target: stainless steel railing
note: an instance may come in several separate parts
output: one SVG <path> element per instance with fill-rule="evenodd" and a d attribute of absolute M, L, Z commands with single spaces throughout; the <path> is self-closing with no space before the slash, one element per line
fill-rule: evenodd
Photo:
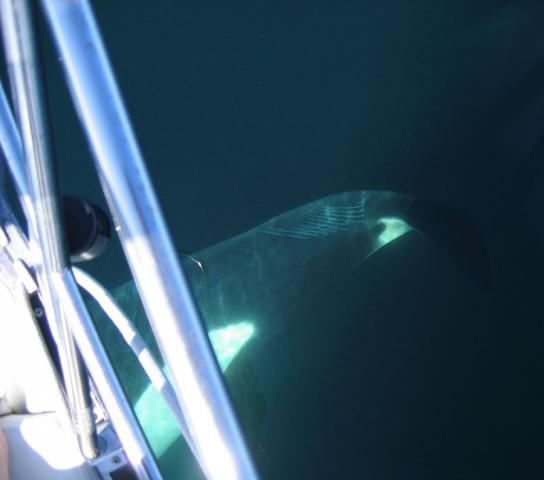
<path fill-rule="evenodd" d="M 170 372 L 175 393 L 184 416 L 201 466 L 209 478 L 253 479 L 257 475 L 224 385 L 222 376 L 172 244 L 90 7 L 87 1 L 41 0 L 42 5 L 60 53 L 71 93 L 92 149 L 104 192 L 114 216 L 121 241 L 163 358 Z M 19 150 L 24 156 L 27 167 L 27 186 L 17 168 L 18 162 L 13 160 L 16 183 L 27 189 L 31 202 L 23 209 L 31 210 L 29 220 L 43 255 L 43 288 L 50 293 L 50 306 L 58 320 L 67 324 L 63 339 L 74 337 L 86 365 L 98 388 L 118 434 L 141 478 L 161 478 L 156 465 L 118 382 L 79 295 L 64 249 L 56 188 L 52 176 L 53 166 L 47 152 L 46 131 L 40 109 L 39 80 L 32 69 L 32 28 L 26 0 L 1 0 L 2 26 L 12 85 L 15 91 L 19 125 L 21 131 L 23 148 L 17 147 L 7 103 L 0 100 L 0 141 L 7 156 L 16 157 Z M 70 356 L 69 364 L 78 372 L 77 356 Z M 85 448 L 93 451 L 90 442 Z"/>
<path fill-rule="evenodd" d="M 164 360 L 171 374 L 173 386 L 187 421 L 203 470 L 212 478 L 254 478 L 256 474 L 225 388 L 220 371 L 176 255 L 116 83 L 88 2 L 42 1 L 61 56 L 72 95 L 92 148 L 107 199 L 116 219 L 122 245 Z"/>
<path fill-rule="evenodd" d="M 94 458 L 97 453 L 94 441 L 94 422 L 91 416 L 87 394 L 87 387 L 79 358 L 79 351 L 98 388 L 111 416 L 115 428 L 133 465 L 141 478 L 161 478 L 159 470 L 100 341 L 74 281 L 65 249 L 59 198 L 55 181 L 53 162 L 49 153 L 48 137 L 40 90 L 39 70 L 34 49 L 31 16 L 27 0 L 3 0 L 0 4 L 3 39 L 21 139 L 22 147 L 19 151 L 24 155 L 20 163 L 25 165 L 26 183 L 30 199 L 25 212 L 28 216 L 30 244 L 35 246 L 37 277 L 48 318 L 54 320 L 53 327 L 56 333 L 64 382 L 71 414 L 83 455 L 88 458 Z M 25 186 L 20 177 L 17 182 L 19 190 Z M 16 155 L 17 150 L 14 146 L 10 154 Z M 5 137 L 13 138 L 13 132 Z M 76 351 L 74 338 L 78 347 Z"/>
<path fill-rule="evenodd" d="M 67 270 L 68 262 L 62 228 L 62 218 L 52 162 L 49 150 L 47 126 L 41 100 L 41 85 L 34 47 L 33 33 L 27 2 L 1 2 L 2 29 L 9 73 L 25 157 L 29 160 L 27 164 L 28 185 L 32 200 L 34 217 L 30 221 L 30 238 L 40 245 L 41 257 L 39 275 L 43 282 L 43 288 L 50 316 L 56 323 L 58 339 L 62 346 L 59 350 L 63 378 L 74 425 L 77 433 L 81 451 L 86 458 L 94 458 L 96 454 L 96 447 L 94 439 L 94 427 L 87 397 L 88 396 L 78 352 L 68 326 L 68 319 L 62 305 L 55 299 L 51 279 Z"/>

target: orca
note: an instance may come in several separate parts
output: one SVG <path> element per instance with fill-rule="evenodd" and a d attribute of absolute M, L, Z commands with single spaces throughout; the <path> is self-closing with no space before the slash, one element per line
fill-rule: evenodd
<path fill-rule="evenodd" d="M 181 261 L 203 319 L 218 360 L 236 404 L 242 386 L 246 412 L 240 414 L 252 417 L 251 426 L 242 418 L 250 444 L 255 437 L 256 417 L 263 416 L 264 400 L 256 389 L 255 371 L 245 368 L 229 376 L 229 370 L 237 355 L 250 344 L 262 342 L 288 331 L 291 321 L 305 321 L 300 312 L 317 295 L 324 292 L 351 269 L 358 267 L 375 252 L 412 231 L 420 232 L 438 243 L 478 286 L 486 289 L 490 284 L 489 267 L 480 233 L 474 221 L 459 209 L 417 199 L 411 196 L 387 191 L 353 191 L 328 196 L 279 215 L 246 232 L 192 254 L 182 254 Z M 180 436 L 176 424 L 127 349 L 120 345 L 117 334 L 105 319 L 98 318 L 99 328 L 111 356 L 157 456 L 161 457 Z M 158 356 L 158 352 L 134 283 L 130 281 L 116 289 L 112 295 L 132 319 L 140 333 Z M 252 398 L 253 406 L 247 411 L 247 397 Z"/>
<path fill-rule="evenodd" d="M 183 261 L 198 304 L 208 329 L 229 325 L 233 319 L 256 318 L 256 334 L 267 335 L 282 330 L 299 304 L 317 294 L 347 270 L 356 267 L 385 245 L 413 230 L 420 232 L 438 243 L 480 287 L 487 288 L 490 284 L 488 263 L 479 231 L 474 221 L 465 213 L 455 208 L 416 199 L 410 196 L 387 191 L 358 191 L 338 194 L 317 200 L 282 214 L 242 234 L 185 257 Z"/>

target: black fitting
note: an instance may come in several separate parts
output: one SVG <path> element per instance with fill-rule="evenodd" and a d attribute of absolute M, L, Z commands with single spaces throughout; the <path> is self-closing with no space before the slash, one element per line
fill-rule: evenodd
<path fill-rule="evenodd" d="M 109 243 L 111 238 L 111 221 L 108 215 L 99 207 L 78 196 L 63 196 L 62 200 L 63 204 L 64 217 L 70 257 L 72 262 L 81 262 L 91 260 L 99 256 L 105 249 Z"/>

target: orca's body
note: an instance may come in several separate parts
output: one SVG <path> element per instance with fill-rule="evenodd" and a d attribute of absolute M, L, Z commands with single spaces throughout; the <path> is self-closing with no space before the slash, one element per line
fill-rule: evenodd
<path fill-rule="evenodd" d="M 278 216 L 242 234 L 185 257 L 183 261 L 198 304 L 208 328 L 222 327 L 236 321 L 249 320 L 255 322 L 256 334 L 264 337 L 278 332 L 295 316 L 299 306 L 310 299 L 346 270 L 354 267 L 387 243 L 410 230 L 400 214 L 406 211 L 410 202 L 409 197 L 392 193 L 359 191 L 339 194 L 318 200 Z"/>
<path fill-rule="evenodd" d="M 355 267 L 383 246 L 412 230 L 417 230 L 432 238 L 445 248 L 478 283 L 487 284 L 487 264 L 477 229 L 469 218 L 455 209 L 417 200 L 409 196 L 383 191 L 356 191 L 329 196 L 280 215 L 242 234 L 182 258 L 184 268 L 207 328 L 222 369 L 226 371 L 240 351 L 255 342 L 265 341 L 279 334 L 294 320 L 302 321 L 300 311 L 320 293 L 340 280 L 346 272 Z M 179 435 L 174 423 L 164 410 L 148 382 L 126 350 L 114 347 L 112 359 L 127 380 L 126 388 L 144 425 L 150 426 L 151 444 L 161 456 Z M 226 377 L 235 400 L 239 397 L 238 386 L 243 385 L 244 403 L 253 394 L 255 411 L 239 412 L 252 418 L 250 426 L 242 419 L 251 442 L 259 423 L 256 419 L 262 412 L 263 399 L 256 393 L 255 382 L 266 383 L 266 379 L 254 377 L 260 373 L 252 370 L 240 385 L 240 371 L 230 377 L 227 370 Z M 152 336 L 132 281 L 116 289 L 113 295 L 130 316 L 145 339 L 152 344 Z M 106 343 L 114 343 L 116 334 L 110 327 L 102 325 L 106 336 Z"/>

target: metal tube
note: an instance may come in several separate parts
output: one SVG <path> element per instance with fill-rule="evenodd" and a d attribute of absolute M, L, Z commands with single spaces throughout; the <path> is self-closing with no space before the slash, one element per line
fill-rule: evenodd
<path fill-rule="evenodd" d="M 86 272 L 76 267 L 72 267 L 74 278 L 79 286 L 89 293 L 105 314 L 114 325 L 123 338 L 126 344 L 130 347 L 141 366 L 147 375 L 151 383 L 162 396 L 177 422 L 183 436 L 192 451 L 196 454 L 183 412 L 181 410 L 171 383 L 161 369 L 151 350 L 137 330 L 135 326 L 115 301 L 113 297 L 96 279 Z"/>
<path fill-rule="evenodd" d="M 12 85 L 18 118 L 22 133 L 24 151 L 29 161 L 27 165 L 36 217 L 40 221 L 36 223 L 36 230 L 30 233 L 36 235 L 42 252 L 43 278 L 50 278 L 53 273 L 62 271 L 67 265 L 62 224 L 53 166 L 48 147 L 47 127 L 41 97 L 38 61 L 34 49 L 34 43 L 29 6 L 25 0 L 6 1 L 1 2 L 2 24 L 9 74 Z M 88 391 L 77 351 L 61 306 L 50 297 L 46 305 L 54 307 L 47 313 L 55 319 L 61 344 L 59 350 L 64 381 L 72 418 L 82 453 L 87 458 L 96 458 L 96 450 L 94 425 L 88 399 Z"/>
<path fill-rule="evenodd" d="M 23 150 L 18 130 L 2 84 L 0 82 L 0 148 L 1 148 L 14 181 L 21 205 L 29 223 L 33 222 L 34 213 L 33 211 L 23 158 Z"/>
<path fill-rule="evenodd" d="M 185 416 L 205 473 L 211 478 L 232 479 L 251 479 L 257 476 L 225 387 L 223 379 L 176 255 L 124 106 L 88 1 L 57 0 L 53 1 L 41 0 L 61 55 L 72 95 L 92 148 L 108 202 L 115 216 L 121 241 L 163 358 L 171 374 L 173 386 Z"/>
<path fill-rule="evenodd" d="M 33 50 L 33 43 L 29 7 L 25 0 L 2 0 L 0 4 L 1 21 L 10 78 L 15 96 L 16 109 L 21 130 L 26 159 L 30 193 L 38 221 L 36 230 L 40 253 L 38 278 L 48 311 L 59 323 L 61 345 L 59 349 L 64 355 L 63 363 L 70 367 L 70 373 L 65 376 L 68 394 L 79 410 L 74 421 L 83 434 L 79 436 L 82 453 L 88 457 L 95 456 L 96 450 L 92 433 L 94 422 L 85 403 L 85 387 L 79 375 L 78 360 L 71 335 L 74 335 L 81 353 L 98 388 L 128 457 L 141 479 L 161 479 L 160 472 L 100 341 L 81 298 L 70 270 L 65 251 L 61 217 L 52 161 L 49 155 L 43 110 L 40 99 L 37 65 Z"/>
<path fill-rule="evenodd" d="M 65 306 L 67 315 L 71 320 L 70 327 L 82 356 L 98 390 L 129 460 L 133 466 L 139 479 L 162 479 L 154 458 L 141 431 L 136 419 L 104 348 L 101 343 L 93 323 L 89 317 L 73 276 L 68 269 L 55 274 L 52 280 L 59 302 Z M 78 317 L 83 317 L 83 321 L 77 321 Z"/>

